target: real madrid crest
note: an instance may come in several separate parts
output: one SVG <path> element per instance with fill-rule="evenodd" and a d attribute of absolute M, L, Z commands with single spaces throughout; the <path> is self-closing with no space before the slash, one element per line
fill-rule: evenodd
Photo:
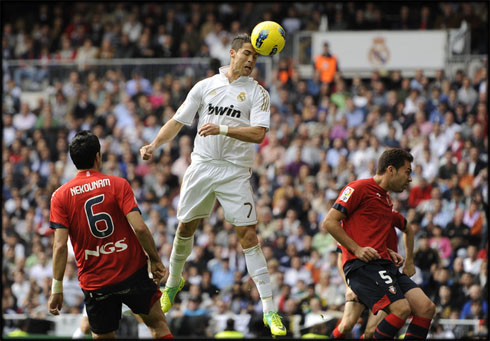
<path fill-rule="evenodd" d="M 371 63 L 376 66 L 385 65 L 389 60 L 390 56 L 390 52 L 383 37 L 377 37 L 373 39 L 373 44 L 368 53 L 368 58 Z"/>
<path fill-rule="evenodd" d="M 245 101 L 246 98 L 245 93 L 246 92 L 240 92 L 238 96 L 237 95 L 237 100 L 241 102 Z"/>

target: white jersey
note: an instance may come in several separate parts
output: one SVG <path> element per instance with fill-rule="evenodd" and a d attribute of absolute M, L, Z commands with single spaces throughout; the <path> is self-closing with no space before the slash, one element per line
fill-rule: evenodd
<path fill-rule="evenodd" d="M 220 67 L 218 74 L 198 82 L 190 91 L 185 100 L 179 108 L 173 118 L 182 124 L 191 125 L 197 112 L 199 116 L 198 129 L 205 123 L 238 127 L 260 126 L 269 129 L 270 123 L 270 105 L 268 92 L 251 77 L 241 76 L 230 84 L 225 74 L 230 66 Z M 194 149 L 191 155 L 192 161 L 224 160 L 243 167 L 252 167 L 254 158 L 255 148 L 253 143 L 241 141 L 227 136 L 219 135 L 212 135 L 204 137 L 197 134 L 194 143 Z"/>

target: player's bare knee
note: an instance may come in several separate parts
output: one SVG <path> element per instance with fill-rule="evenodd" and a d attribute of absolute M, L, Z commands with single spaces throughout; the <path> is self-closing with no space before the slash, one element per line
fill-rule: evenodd
<path fill-rule="evenodd" d="M 436 307 L 434 303 L 430 300 L 429 301 L 428 299 L 426 304 L 424 304 L 423 311 L 420 315 L 423 317 L 429 318 L 433 318 L 433 315 L 434 317 L 436 311 Z"/>
<path fill-rule="evenodd" d="M 396 315 L 400 318 L 405 320 L 410 316 L 411 312 L 410 306 L 407 300 L 406 299 L 402 299 L 395 302 L 390 305 L 390 312 Z"/>
<path fill-rule="evenodd" d="M 190 237 L 194 235 L 195 231 L 198 226 L 200 222 L 200 218 L 199 220 L 196 220 L 184 223 L 182 222 L 179 223 L 177 231 L 179 235 L 185 238 Z"/>
<path fill-rule="evenodd" d="M 244 238 L 240 240 L 240 243 L 243 249 L 248 249 L 253 247 L 257 245 L 258 244 L 258 240 L 256 237 L 255 239 L 251 238 Z"/>
<path fill-rule="evenodd" d="M 413 304 L 413 308 L 412 311 L 413 315 L 419 316 L 427 318 L 432 318 L 435 314 L 436 310 L 436 306 L 435 305 L 430 299 L 426 297 L 425 300 L 418 302 L 418 304 Z"/>
<path fill-rule="evenodd" d="M 150 330 L 150 331 L 154 332 L 161 330 L 165 327 L 165 323 L 163 320 L 159 319 L 154 319 L 156 320 L 147 321 L 147 323 L 145 323 Z"/>
<path fill-rule="evenodd" d="M 242 227 L 236 227 L 235 230 L 236 230 L 239 241 L 243 249 L 247 249 L 255 246 L 259 243 L 255 229 L 255 226 L 244 226 Z"/>

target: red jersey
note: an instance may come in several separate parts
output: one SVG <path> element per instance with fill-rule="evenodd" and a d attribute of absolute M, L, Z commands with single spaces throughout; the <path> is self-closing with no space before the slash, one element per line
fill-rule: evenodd
<path fill-rule="evenodd" d="M 54 229 L 59 228 L 68 228 L 77 263 L 80 286 L 85 290 L 94 290 L 118 283 L 126 279 L 147 264 L 147 258 L 141 246 L 133 229 L 127 220 L 126 215 L 132 211 L 139 210 L 132 189 L 127 181 L 122 178 L 103 174 L 97 171 L 78 172 L 77 176 L 56 190 L 51 197 L 50 227 Z"/>
<path fill-rule="evenodd" d="M 396 234 L 393 227 L 400 224 L 395 222 L 391 200 L 388 193 L 375 182 L 373 178 L 354 181 L 345 186 L 333 206 L 333 207 L 347 216 L 342 222 L 342 226 L 347 234 L 352 239 L 361 247 L 372 247 L 377 251 L 381 258 L 392 260 L 387 250 L 388 245 L 392 246 L 393 240 L 397 241 Z M 342 245 L 342 262 L 343 266 L 350 260 L 358 258 Z M 403 226 L 398 226 L 401 230 L 405 228 L 404 223 Z M 389 235 L 394 232 L 394 238 Z"/>
<path fill-rule="evenodd" d="M 392 211 L 393 217 L 393 222 L 392 229 L 390 229 L 387 238 L 387 247 L 392 250 L 396 252 L 398 252 L 398 240 L 396 232 L 395 227 L 400 229 L 402 230 L 405 228 L 406 224 L 406 220 L 401 214 L 394 210 Z M 337 252 L 342 252 L 341 248 L 341 244 L 337 243 Z"/>

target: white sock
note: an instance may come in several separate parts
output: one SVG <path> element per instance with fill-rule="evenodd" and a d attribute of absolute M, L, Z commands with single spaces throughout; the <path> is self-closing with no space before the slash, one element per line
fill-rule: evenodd
<path fill-rule="evenodd" d="M 72 336 L 73 339 L 80 339 L 85 337 L 85 335 L 82 331 L 80 327 L 78 327 L 75 331 Z"/>
<path fill-rule="evenodd" d="M 272 296 L 272 288 L 269 274 L 265 258 L 261 249 L 260 244 L 244 250 L 247 269 L 255 284 L 261 298 L 264 313 L 272 311 L 277 311 Z"/>
<path fill-rule="evenodd" d="M 191 253 L 193 248 L 194 236 L 188 237 L 183 237 L 176 233 L 174 240 L 170 258 L 169 272 L 169 276 L 165 286 L 172 287 L 176 287 L 179 285 L 183 270 L 186 260 Z"/>

